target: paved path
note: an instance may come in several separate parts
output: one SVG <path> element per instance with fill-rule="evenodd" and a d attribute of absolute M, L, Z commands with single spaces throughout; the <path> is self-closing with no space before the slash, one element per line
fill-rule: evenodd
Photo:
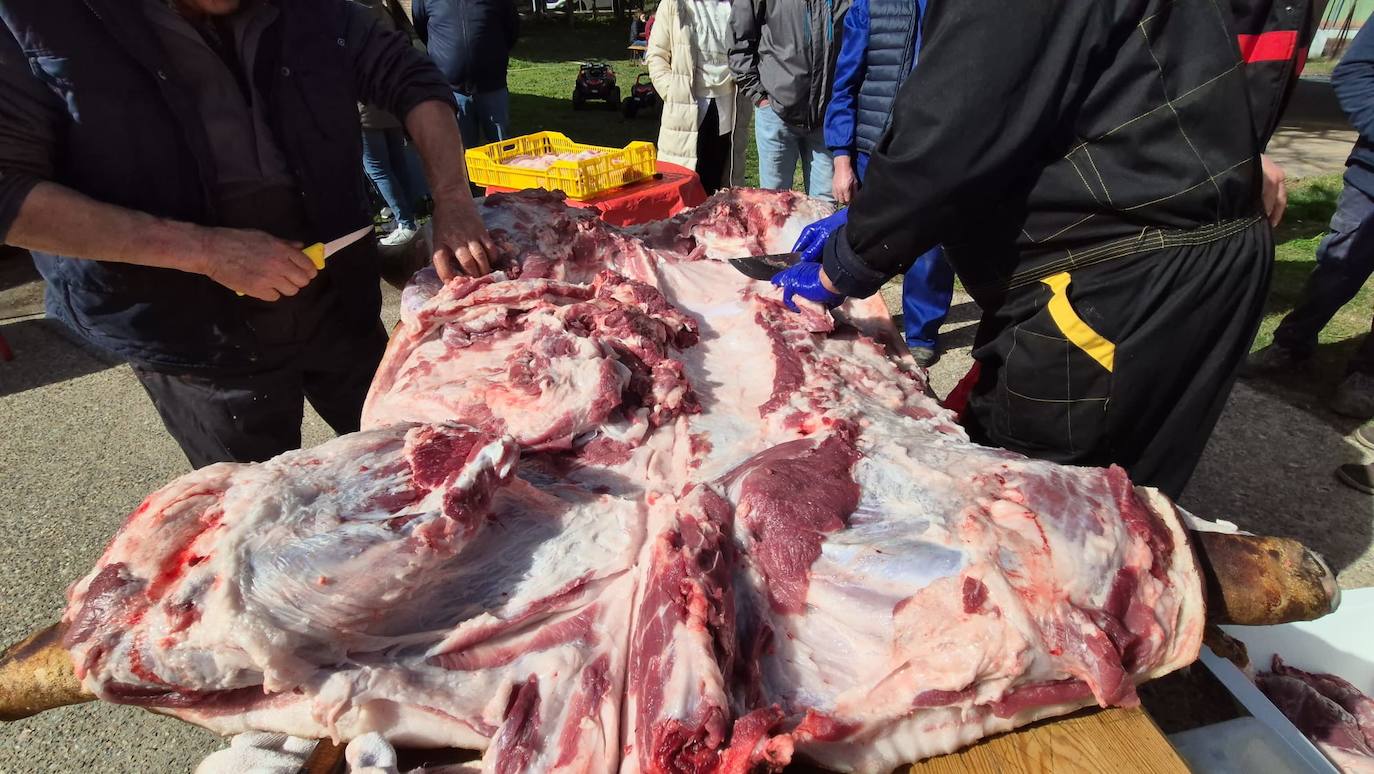
<path fill-rule="evenodd" d="M 1283 167 L 1291 180 L 1343 171 L 1345 161 L 1357 136 L 1341 110 L 1327 80 L 1303 79 L 1298 84 L 1285 117 L 1268 148 L 1269 155 Z"/>

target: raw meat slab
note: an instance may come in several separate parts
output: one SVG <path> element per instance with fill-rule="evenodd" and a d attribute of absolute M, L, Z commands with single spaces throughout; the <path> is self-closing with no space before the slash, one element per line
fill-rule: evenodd
<path fill-rule="evenodd" d="M 1202 636 L 1202 582 L 1175 508 L 1155 492 L 1133 488 L 1122 471 L 1064 467 L 974 445 L 930 394 L 877 299 L 787 312 L 770 285 L 743 278 L 724 259 L 788 250 L 801 228 L 828 208 L 795 193 L 733 190 L 668 221 L 619 230 L 543 191 L 488 197 L 482 214 L 510 261 L 491 277 L 448 282 L 422 271 L 403 294 L 402 316 L 366 403 L 363 432 L 256 466 L 214 466 L 179 480 L 148 499 L 71 597 L 69 644 L 86 685 L 106 699 L 144 704 L 225 733 L 252 728 L 345 739 L 375 729 L 401 744 L 482 748 L 485 771 L 742 772 L 807 759 L 838 770 L 883 771 L 1078 706 L 1135 704 L 1134 685 L 1193 661 Z M 257 572 L 267 556 L 278 572 Z"/>

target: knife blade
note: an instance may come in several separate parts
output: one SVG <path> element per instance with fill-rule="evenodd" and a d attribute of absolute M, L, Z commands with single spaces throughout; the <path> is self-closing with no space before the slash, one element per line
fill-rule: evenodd
<path fill-rule="evenodd" d="M 778 273 L 796 263 L 800 256 L 794 252 L 788 253 L 772 254 L 728 259 L 729 263 L 737 270 L 746 276 L 759 281 L 769 281 Z"/>
<path fill-rule="evenodd" d="M 311 260 L 317 271 L 324 269 L 326 259 L 361 239 L 374 231 L 374 225 L 367 225 L 355 231 L 326 243 L 316 243 L 303 248 L 302 252 Z M 235 291 L 237 296 L 245 296 L 243 292 Z"/>
<path fill-rule="evenodd" d="M 318 271 L 323 269 L 327 258 L 361 239 L 375 230 L 371 224 L 348 234 L 326 243 L 317 243 L 304 248 L 303 251 L 312 261 Z"/>

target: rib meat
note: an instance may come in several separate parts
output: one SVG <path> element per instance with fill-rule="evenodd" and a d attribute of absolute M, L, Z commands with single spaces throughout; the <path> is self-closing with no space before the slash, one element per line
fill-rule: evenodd
<path fill-rule="evenodd" d="M 86 684 L 108 699 L 149 705 L 223 732 L 254 728 L 345 739 L 374 729 L 402 744 L 482 748 L 486 771 L 746 772 L 806 758 L 835 769 L 877 772 L 1088 704 L 1131 705 L 1136 684 L 1193 661 L 1202 640 L 1202 585 L 1176 509 L 1156 492 L 1134 488 L 1120 469 L 1069 468 L 975 445 L 927 391 L 923 373 L 902 356 L 880 301 L 852 301 L 832 315 L 814 305 L 789 313 L 770 285 L 742 278 L 724 258 L 787 251 L 802 226 L 827 210 L 797 193 L 734 190 L 670 220 L 622 231 L 541 191 L 489 197 L 482 214 L 510 261 L 493 276 L 440 283 L 431 271 L 418 274 L 403 295 L 402 316 L 366 404 L 363 432 L 259 465 L 207 467 L 157 492 L 135 513 L 92 573 L 72 589 L 69 644 Z"/>

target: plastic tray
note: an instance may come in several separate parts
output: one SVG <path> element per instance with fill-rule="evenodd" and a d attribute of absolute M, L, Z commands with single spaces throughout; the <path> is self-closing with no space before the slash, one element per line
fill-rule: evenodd
<path fill-rule="evenodd" d="M 1374 651 L 1368 643 L 1374 642 L 1374 587 L 1343 591 L 1340 605 L 1336 612 L 1315 621 L 1260 627 L 1224 626 L 1222 630 L 1245 643 L 1253 670 L 1267 671 L 1276 652 L 1291 666 L 1310 671 L 1330 673 L 1342 677 L 1366 692 L 1374 691 Z M 1200 659 L 1251 714 L 1255 719 L 1264 724 L 1301 764 L 1288 770 L 1324 774 L 1335 774 L 1336 769 L 1233 664 L 1204 648 Z M 1194 770 L 1203 774 L 1222 771 L 1195 764 Z"/>
<path fill-rule="evenodd" d="M 470 180 L 475 184 L 513 189 L 538 188 L 563 191 L 571 199 L 587 199 L 602 193 L 654 175 L 656 171 L 656 149 L 652 143 L 636 141 L 621 149 L 575 143 L 562 133 L 546 131 L 517 137 L 467 150 L 465 156 Z M 555 161 L 549 168 L 541 170 L 507 166 L 504 162 L 516 156 L 579 152 L 589 150 L 598 151 L 601 155 L 589 159 Z"/>

